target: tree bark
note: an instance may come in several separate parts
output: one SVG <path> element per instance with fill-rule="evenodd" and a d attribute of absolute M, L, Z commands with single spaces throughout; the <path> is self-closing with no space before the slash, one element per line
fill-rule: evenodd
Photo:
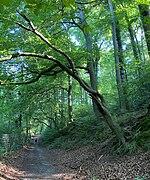
<path fill-rule="evenodd" d="M 94 65 L 94 59 L 92 57 L 92 45 L 90 33 L 88 29 L 88 24 L 86 20 L 86 18 L 84 14 L 84 10 L 83 12 L 81 5 L 78 5 L 79 9 L 80 18 L 82 25 L 82 27 L 86 43 L 87 52 L 90 54 L 87 56 L 87 66 L 90 78 L 90 82 L 92 89 L 95 89 L 93 90 L 97 91 L 97 79 L 95 70 Z M 93 107 L 97 120 L 100 118 L 100 114 L 94 100 L 92 98 L 93 106 Z"/>
<path fill-rule="evenodd" d="M 119 61 L 120 74 L 121 78 L 122 94 L 122 109 L 128 110 L 129 108 L 127 96 L 127 88 L 125 84 L 126 82 L 127 84 L 127 78 L 126 67 L 124 61 L 123 49 L 121 37 L 121 33 L 119 25 L 119 23 L 117 20 L 116 25 L 116 37 L 118 45 L 118 49 Z"/>
<path fill-rule="evenodd" d="M 112 133 L 113 131 L 120 142 L 123 146 L 124 147 L 126 147 L 126 144 L 124 136 L 122 131 L 119 125 L 115 124 L 115 122 L 114 122 L 111 114 L 107 108 L 104 101 L 103 97 L 99 92 L 94 90 L 85 83 L 84 80 L 81 79 L 78 75 L 79 74 L 74 74 L 72 77 L 78 81 L 78 82 L 85 91 L 89 93 L 89 95 L 90 95 L 97 106 L 98 111 L 103 115 L 104 119 L 105 122 L 112 131 Z"/>
<path fill-rule="evenodd" d="M 126 88 L 124 84 L 127 82 L 127 78 L 126 71 L 124 67 L 125 67 L 123 55 L 122 44 L 121 37 L 120 33 L 119 22 L 115 20 L 114 8 L 112 3 L 111 0 L 108 0 L 108 4 L 109 4 L 110 11 L 112 18 L 112 35 L 114 50 L 115 63 L 116 73 L 116 81 L 117 85 L 118 93 L 120 108 L 122 111 L 126 111 L 128 108 L 128 104 L 127 95 L 126 97 L 127 92 Z"/>
<path fill-rule="evenodd" d="M 73 122 L 73 112 L 72 109 L 73 111 L 72 104 L 72 79 L 70 78 L 72 78 L 69 74 L 68 76 L 68 110 L 69 122 Z"/>
<path fill-rule="evenodd" d="M 147 45 L 149 57 L 150 55 L 150 5 L 142 4 L 140 4 L 138 5 L 139 9 L 142 22 L 145 35 Z"/>
<path fill-rule="evenodd" d="M 61 99 L 60 110 L 61 120 L 63 121 L 65 119 L 64 116 L 64 102 L 65 104 L 64 95 L 64 88 L 62 88 L 60 89 Z"/>
<path fill-rule="evenodd" d="M 139 67 L 139 63 L 141 59 L 141 57 L 139 53 L 138 54 L 138 49 L 137 44 L 134 37 L 135 37 L 134 34 L 133 29 L 131 23 L 130 21 L 129 23 L 129 20 L 126 14 L 126 20 L 128 28 L 128 29 L 130 36 L 131 43 L 134 56 L 135 59 L 138 65 L 136 72 L 136 74 L 139 78 L 141 75 L 140 68 Z"/>

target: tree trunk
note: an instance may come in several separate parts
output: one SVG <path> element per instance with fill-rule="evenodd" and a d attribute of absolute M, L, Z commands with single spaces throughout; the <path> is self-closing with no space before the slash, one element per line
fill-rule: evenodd
<path fill-rule="evenodd" d="M 53 94 L 54 92 L 53 96 L 54 102 L 56 102 L 54 109 L 54 121 L 53 122 L 55 127 L 59 129 L 59 125 L 58 114 L 59 109 L 58 104 L 58 99 L 56 95 L 56 90 L 54 87 L 54 91 Z"/>
<path fill-rule="evenodd" d="M 123 111 L 128 109 L 128 102 L 126 94 L 127 94 L 125 85 L 124 84 L 126 81 L 127 83 L 127 78 L 126 71 L 124 67 L 125 66 L 124 63 L 123 54 L 121 38 L 119 24 L 115 19 L 113 4 L 112 4 L 111 0 L 108 0 L 108 4 L 109 4 L 110 11 L 112 18 L 112 35 L 114 50 L 115 63 L 116 71 L 116 78 L 118 93 L 119 101 L 120 105 L 120 109 L 123 110 Z"/>
<path fill-rule="evenodd" d="M 150 57 L 150 5 L 142 4 L 140 4 L 138 5 L 139 9 L 142 22 L 145 35 L 147 46 L 149 55 Z"/>
<path fill-rule="evenodd" d="M 125 149 L 126 145 L 125 138 L 124 139 L 123 133 L 121 129 L 117 124 L 113 122 L 113 119 L 109 111 L 105 105 L 102 99 L 97 96 L 96 96 L 92 94 L 89 94 L 92 96 L 96 103 L 99 110 L 102 114 L 104 118 L 106 123 L 108 126 L 112 131 L 113 132 L 115 133 L 117 138 L 118 138 L 120 142 L 123 146 Z"/>
<path fill-rule="evenodd" d="M 116 125 L 114 122 L 110 112 L 109 111 L 106 106 L 102 95 L 97 91 L 93 90 L 92 88 L 88 86 L 86 82 L 82 79 L 80 78 L 78 74 L 72 74 L 72 77 L 78 81 L 78 82 L 85 91 L 89 93 L 89 94 L 92 98 L 95 103 L 95 105 L 96 105 L 99 112 L 100 113 L 103 115 L 104 119 L 105 122 L 112 131 L 112 133 L 113 131 L 120 142 L 124 147 L 126 146 L 125 139 L 123 135 L 123 131 L 122 133 L 120 126 Z"/>
<path fill-rule="evenodd" d="M 95 89 L 93 90 L 97 91 L 97 81 L 96 74 L 94 66 L 94 61 L 92 57 L 92 44 L 91 40 L 90 33 L 88 30 L 88 24 L 86 20 L 86 18 L 82 9 L 81 5 L 78 5 L 79 8 L 80 18 L 82 25 L 84 36 L 85 37 L 87 52 L 90 54 L 87 57 L 87 66 L 90 78 L 90 82 L 92 89 Z M 93 106 L 93 107 L 97 120 L 100 118 L 100 114 L 94 100 L 92 98 Z"/>
<path fill-rule="evenodd" d="M 22 126 L 22 112 L 20 112 L 19 117 L 19 122 L 18 120 L 19 124 L 19 128 L 23 127 Z"/>
<path fill-rule="evenodd" d="M 64 102 L 65 104 L 64 95 L 64 88 L 61 88 L 60 92 L 61 96 L 61 100 L 60 109 L 61 120 L 64 121 L 65 117 L 64 119 Z"/>
<path fill-rule="evenodd" d="M 122 83 L 128 82 L 127 81 L 127 76 L 125 66 L 124 60 L 123 49 L 122 45 L 121 34 L 120 30 L 119 23 L 120 22 L 116 21 L 116 38 L 118 45 L 118 49 L 119 59 L 120 71 L 121 79 Z M 124 89 L 125 91 L 125 86 Z"/>
<path fill-rule="evenodd" d="M 127 89 L 125 83 L 127 83 L 127 76 L 126 69 L 124 61 L 123 49 L 122 45 L 121 34 L 119 24 L 118 20 L 116 23 L 116 37 L 118 45 L 118 48 L 119 62 L 120 73 L 121 79 L 122 92 L 123 96 L 122 98 L 123 104 L 122 102 L 123 106 L 122 108 L 126 110 L 128 110 L 129 109 L 127 95 Z"/>
<path fill-rule="evenodd" d="M 68 75 L 68 110 L 69 122 L 72 122 L 73 121 L 73 117 L 72 106 L 72 81 L 71 76 Z"/>
<path fill-rule="evenodd" d="M 126 20 L 128 28 L 128 29 L 130 36 L 131 43 L 134 56 L 135 59 L 137 64 L 138 64 L 137 71 L 136 69 L 136 74 L 139 78 L 141 73 L 140 71 L 139 64 L 139 63 L 141 59 L 140 58 L 140 54 L 139 56 L 137 44 L 135 40 L 134 35 L 133 29 L 131 25 L 131 21 L 130 23 L 126 14 Z"/>

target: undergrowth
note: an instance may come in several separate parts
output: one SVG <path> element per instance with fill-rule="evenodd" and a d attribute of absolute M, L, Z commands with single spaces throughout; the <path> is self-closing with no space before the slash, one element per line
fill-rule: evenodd
<path fill-rule="evenodd" d="M 137 151 L 136 150 L 140 148 L 147 151 L 148 150 L 150 150 L 150 114 L 148 114 L 144 116 L 136 119 L 134 120 L 132 125 L 129 126 L 131 126 L 130 131 L 130 138 L 128 139 L 126 152 L 132 153 Z"/>
<path fill-rule="evenodd" d="M 58 128 L 52 129 L 53 130 L 47 129 L 43 134 L 43 143 L 48 145 L 51 148 L 69 148 L 69 149 L 77 147 L 81 145 L 94 144 L 98 142 L 101 142 L 108 137 L 110 132 L 108 128 L 106 128 L 102 122 L 100 123 L 97 122 L 87 118 L 81 120 L 79 119 L 71 123 L 66 127 L 63 129 L 56 129 Z"/>
<path fill-rule="evenodd" d="M 74 119 L 74 121 L 68 124 L 66 128 L 65 126 L 63 129 L 56 128 L 50 129 L 48 128 L 44 131 L 43 136 L 43 143 L 47 145 L 51 148 L 69 148 L 69 149 L 89 144 L 94 144 L 98 142 L 102 142 L 109 137 L 111 133 L 108 127 L 106 127 L 102 120 L 98 121 L 96 120 L 94 115 L 92 111 L 92 108 L 88 109 L 82 108 L 81 110 L 77 109 L 76 116 Z"/>
<path fill-rule="evenodd" d="M 87 112 L 83 114 L 81 113 L 83 112 L 78 112 L 78 115 L 77 115 L 75 120 L 62 129 L 57 128 L 49 129 L 47 128 L 43 134 L 43 143 L 49 147 L 50 148 L 65 148 L 70 149 L 90 144 L 95 144 L 103 142 L 112 137 L 112 133 L 109 129 L 103 122 L 102 120 L 98 121 L 95 119 L 93 113 L 91 116 L 91 112 Z M 146 116 L 139 118 L 133 118 L 128 116 L 126 120 L 125 119 L 120 117 L 119 119 L 119 123 L 124 131 L 125 137 L 126 137 L 127 145 L 125 151 L 125 153 L 132 153 L 136 151 L 137 149 L 142 148 L 145 150 L 150 150 L 150 116 L 148 113 Z M 115 140 L 112 149 L 117 152 L 120 147 L 117 140 Z"/>

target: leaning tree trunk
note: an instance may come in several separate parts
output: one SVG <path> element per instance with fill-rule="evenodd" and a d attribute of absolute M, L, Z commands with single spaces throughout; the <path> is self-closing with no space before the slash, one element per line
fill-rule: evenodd
<path fill-rule="evenodd" d="M 124 139 L 123 133 L 120 127 L 116 124 L 115 123 L 114 121 L 113 123 L 113 118 L 111 114 L 105 105 L 103 101 L 103 98 L 100 98 L 101 95 L 100 94 L 98 95 L 90 94 L 93 98 L 95 102 L 96 103 L 99 110 L 103 116 L 105 120 L 106 123 L 111 130 L 115 133 L 117 138 L 118 138 L 120 142 L 123 146 L 125 149 L 126 145 L 125 138 Z"/>
<path fill-rule="evenodd" d="M 126 147 L 126 144 L 124 136 L 122 131 L 119 125 L 115 124 L 115 121 L 114 123 L 113 118 L 111 114 L 105 104 L 103 96 L 97 91 L 94 90 L 89 86 L 88 85 L 84 80 L 80 78 L 78 74 L 72 74 L 72 77 L 77 80 L 80 85 L 85 91 L 89 93 L 89 94 L 92 98 L 95 103 L 95 105 L 96 105 L 99 112 L 100 113 L 103 115 L 104 119 L 105 122 L 112 131 L 112 133 L 113 131 L 120 142 L 123 146 L 124 147 Z"/>

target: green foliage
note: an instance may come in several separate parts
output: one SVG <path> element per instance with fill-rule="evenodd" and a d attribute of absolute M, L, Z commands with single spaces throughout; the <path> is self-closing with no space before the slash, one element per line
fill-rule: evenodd
<path fill-rule="evenodd" d="M 6 6 L 10 6 L 11 2 L 11 0 L 4 0 L 6 1 L 0 0 L 0 4 Z"/>
<path fill-rule="evenodd" d="M 139 118 L 135 118 L 134 119 L 134 115 L 136 117 L 136 113 L 131 117 L 128 116 L 127 120 L 126 118 L 126 121 L 122 119 L 122 123 L 128 128 L 128 131 L 124 130 L 126 131 L 125 136 L 126 136 L 128 140 L 127 139 L 127 144 L 125 152 L 131 154 L 134 152 L 136 152 L 139 148 L 148 151 L 146 150 L 150 150 L 150 123 L 149 118 L 150 120 L 150 115 L 148 114 L 147 114 L 143 117 Z"/>
<path fill-rule="evenodd" d="M 94 0 L 91 4 L 81 4 L 89 25 L 82 29 L 82 23 L 80 20 L 77 5 L 75 0 L 52 1 L 48 0 L 43 1 L 39 0 L 27 0 L 23 1 L 15 0 L 0 0 L 0 31 L 1 35 L 0 40 L 0 57 L 16 52 L 31 52 L 45 54 L 53 56 L 66 66 L 70 68 L 70 64 L 66 61 L 64 57 L 56 52 L 32 33 L 27 31 L 16 24 L 16 21 L 29 28 L 29 24 L 16 12 L 16 9 L 25 14 L 33 22 L 37 29 L 49 40 L 51 44 L 61 49 L 71 56 L 76 67 L 87 67 L 87 58 L 90 54 L 87 50 L 83 31 L 90 34 L 92 43 L 92 57 L 95 65 L 98 64 L 98 77 L 97 82 L 98 90 L 103 94 L 107 104 L 109 104 L 110 109 L 116 113 L 120 113 L 117 88 L 116 84 L 115 65 L 112 42 L 111 21 L 110 14 L 106 2 L 102 1 L 99 7 Z M 73 145 L 100 142 L 109 137 L 111 131 L 106 130 L 103 123 L 96 121 L 88 96 L 82 91 L 77 83 L 73 81 L 73 114 L 74 122 L 70 123 L 68 119 L 68 112 L 67 97 L 68 83 L 66 74 L 61 72 L 61 68 L 57 67 L 50 72 L 46 72 L 36 83 L 19 86 L 11 86 L 7 85 L 0 88 L 0 135 L 4 133 L 12 134 L 15 141 L 12 147 L 22 146 L 23 136 L 26 133 L 30 134 L 44 131 L 44 143 L 59 147 L 68 147 Z M 126 87 L 130 110 L 144 109 L 149 100 L 150 95 L 149 88 L 150 71 L 147 51 L 141 24 L 138 20 L 139 18 L 138 3 L 148 3 L 148 0 L 127 1 L 119 0 L 114 2 L 116 6 L 116 20 L 118 20 L 120 25 L 124 55 L 128 80 L 124 85 Z M 1 62 L 0 77 L 0 81 L 7 83 L 16 82 L 26 82 L 35 77 L 39 73 L 45 69 L 54 66 L 53 62 L 42 59 L 24 57 L 5 62 Z M 148 119 L 143 119 L 134 133 L 134 140 L 129 145 L 129 149 L 135 149 L 144 144 L 145 148 L 149 150 L 149 126 Z M 127 24 L 125 20 L 125 12 L 126 12 L 133 27 L 134 35 L 137 40 L 136 44 L 141 55 L 140 61 L 135 61 L 132 50 Z M 78 72 L 85 81 L 90 84 L 89 75 L 86 70 L 78 68 Z M 20 113 L 22 116 L 22 127 L 18 129 L 14 123 L 19 120 Z M 17 133 L 20 133 L 20 140 L 17 140 Z M 140 76 L 136 73 L 140 69 Z M 21 95 L 17 94 L 21 91 Z M 48 126 L 52 128 L 45 128 Z M 140 33 L 141 39 L 139 38 Z"/>
<path fill-rule="evenodd" d="M 109 137 L 110 133 L 110 131 L 105 126 L 102 121 L 98 122 L 96 120 L 94 116 L 92 115 L 91 108 L 87 108 L 87 106 L 82 106 L 78 107 L 78 111 L 76 108 L 77 115 L 76 113 L 75 119 L 77 119 L 70 123 L 69 123 L 67 127 L 64 128 L 59 130 L 57 129 L 51 129 L 47 128 L 43 134 L 43 142 L 51 148 L 57 147 L 66 148 L 72 148 L 89 144 L 94 144 L 100 142 L 102 142 Z"/>
<path fill-rule="evenodd" d="M 141 118 L 138 126 L 139 130 L 139 131 L 136 136 L 135 138 L 135 142 L 138 143 L 136 144 L 146 150 L 150 150 L 150 115 L 147 116 L 142 118 Z"/>
<path fill-rule="evenodd" d="M 59 130 L 57 129 L 50 129 L 48 128 L 44 131 L 43 136 L 43 142 L 44 144 L 48 144 L 52 142 L 57 138 L 61 136 Z"/>
<path fill-rule="evenodd" d="M 66 6 L 74 5 L 75 4 L 75 0 L 63 0 L 63 4 Z"/>

